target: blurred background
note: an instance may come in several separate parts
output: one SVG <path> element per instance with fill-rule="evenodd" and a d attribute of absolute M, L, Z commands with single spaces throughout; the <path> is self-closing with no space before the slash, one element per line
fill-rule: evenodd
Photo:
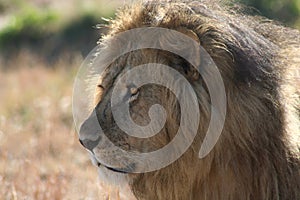
<path fill-rule="evenodd" d="M 71 106 L 72 102 L 72 88 L 75 75 L 84 58 L 95 46 L 105 29 L 99 29 L 97 24 L 105 24 L 104 18 L 113 18 L 115 9 L 123 4 L 132 2 L 132 0 L 66 0 L 0 0 L 0 155 L 0 199 L 84 199 L 119 199 L 114 189 L 107 186 L 97 179 L 96 169 L 92 166 L 86 151 L 79 145 L 77 134 L 74 129 Z M 288 26 L 300 29 L 300 0 L 239 0 L 254 8 L 260 14 L 279 21 Z M 121 195 L 120 199 L 127 199 Z"/>

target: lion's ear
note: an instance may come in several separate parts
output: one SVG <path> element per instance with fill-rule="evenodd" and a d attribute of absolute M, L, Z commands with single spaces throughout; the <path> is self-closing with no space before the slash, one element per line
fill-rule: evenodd
<path fill-rule="evenodd" d="M 189 68 L 187 72 L 186 73 L 189 78 L 193 81 L 195 81 L 199 79 L 200 78 L 200 74 L 199 73 L 196 69 L 195 67 L 190 64 L 189 63 Z"/>
<path fill-rule="evenodd" d="M 176 30 L 186 35 L 191 38 L 197 42 L 199 46 L 197 47 L 190 47 L 192 48 L 190 49 L 195 48 L 194 51 L 191 50 L 192 53 L 189 54 L 189 59 L 193 60 L 193 64 L 194 62 L 196 66 L 192 66 L 191 64 L 187 62 L 187 65 L 189 66 L 185 66 L 185 70 L 184 68 L 186 74 L 190 79 L 195 81 L 199 79 L 200 77 L 200 75 L 196 68 L 197 67 L 199 67 L 201 62 L 200 57 L 200 41 L 198 35 L 193 31 L 184 27 L 182 27 Z"/>
<path fill-rule="evenodd" d="M 191 30 L 184 27 L 182 27 L 176 30 L 186 35 L 196 41 L 196 42 L 200 44 L 200 42 L 199 38 L 195 32 Z"/>
<path fill-rule="evenodd" d="M 196 68 L 199 68 L 201 62 L 200 47 L 200 40 L 195 32 L 185 27 L 179 27 L 173 31 L 167 32 L 159 36 L 158 40 L 160 43 L 162 49 L 171 49 L 175 51 L 173 53 L 166 51 L 161 53 L 171 62 L 173 66 L 179 70 L 184 72 L 191 81 L 198 80 L 200 76 Z"/>

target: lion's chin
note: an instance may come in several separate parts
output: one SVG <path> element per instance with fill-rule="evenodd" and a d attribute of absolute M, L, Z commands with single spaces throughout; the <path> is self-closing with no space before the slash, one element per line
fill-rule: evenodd
<path fill-rule="evenodd" d="M 109 184 L 115 185 L 119 186 L 127 183 L 128 182 L 127 180 L 128 176 L 126 172 L 121 170 L 108 167 L 100 163 L 90 151 L 90 157 L 93 164 L 93 165 L 97 167 L 100 180 Z"/>
<path fill-rule="evenodd" d="M 117 172 L 108 168 L 103 165 L 100 164 L 98 167 L 98 169 L 99 179 L 104 182 L 108 184 L 110 184 L 116 186 L 122 186 L 128 183 L 128 175 L 124 173 Z"/>

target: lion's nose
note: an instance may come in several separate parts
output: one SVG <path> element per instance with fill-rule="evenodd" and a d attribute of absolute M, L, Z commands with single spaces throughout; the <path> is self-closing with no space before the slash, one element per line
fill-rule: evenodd
<path fill-rule="evenodd" d="M 82 145 L 87 149 L 91 151 L 98 145 L 101 139 L 101 133 L 102 131 L 98 121 L 97 118 L 95 110 L 94 110 L 88 118 L 84 122 L 81 126 L 79 132 L 79 140 Z"/>
<path fill-rule="evenodd" d="M 83 140 L 79 139 L 79 141 L 84 147 L 92 152 L 93 150 L 98 144 L 100 140 L 100 137 L 98 137 L 98 139 L 94 141 L 93 140 L 85 139 Z"/>

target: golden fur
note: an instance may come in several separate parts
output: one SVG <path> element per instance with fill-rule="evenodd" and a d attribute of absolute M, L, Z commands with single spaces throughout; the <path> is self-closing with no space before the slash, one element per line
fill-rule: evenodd
<path fill-rule="evenodd" d="M 210 117 L 209 95 L 201 77 L 192 77 L 190 72 L 193 68 L 179 57 L 165 51 L 145 49 L 126 54 L 111 64 L 99 81 L 96 94 L 96 108 L 98 119 L 106 135 L 116 144 L 120 145 L 128 151 L 138 151 L 145 152 L 160 148 L 169 142 L 175 135 L 179 125 L 179 106 L 173 94 L 167 89 L 152 85 L 140 88 L 138 98 L 133 102 L 130 110 L 132 119 L 138 124 L 145 125 L 149 123 L 148 108 L 155 103 L 162 104 L 167 111 L 167 121 L 163 130 L 156 136 L 143 140 L 126 136 L 119 130 L 112 117 L 110 107 L 110 100 L 114 81 L 126 71 L 135 66 L 145 63 L 153 62 L 162 63 L 172 67 L 184 74 L 192 85 L 197 94 L 201 116 L 198 133 L 192 145 L 182 157 L 167 167 L 153 172 L 137 174 L 127 174 L 126 176 L 133 192 L 138 199 L 180 200 L 195 199 L 218 200 L 255 199 L 259 200 L 272 199 L 293 200 L 300 199 L 300 191 L 299 112 L 299 92 L 296 87 L 299 87 L 295 75 L 299 74 L 300 66 L 300 35 L 298 31 L 275 24 L 264 18 L 242 14 L 243 8 L 231 7 L 215 1 L 171 1 L 152 1 L 147 3 L 138 3 L 119 10 L 115 20 L 110 21 L 109 32 L 100 42 L 104 43 L 120 32 L 140 27 L 163 27 L 176 30 L 190 30 L 194 35 L 187 35 L 198 41 L 211 56 L 217 65 L 224 80 L 227 97 L 227 111 L 225 125 L 220 139 L 210 154 L 203 159 L 198 159 L 198 154 Z M 101 158 L 101 151 L 94 151 Z"/>

